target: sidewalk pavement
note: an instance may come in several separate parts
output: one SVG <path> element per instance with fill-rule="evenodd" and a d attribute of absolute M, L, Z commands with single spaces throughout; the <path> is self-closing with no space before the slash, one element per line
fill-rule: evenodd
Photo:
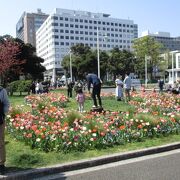
<path fill-rule="evenodd" d="M 161 146 L 152 147 L 139 150 L 130 151 L 122 153 L 116 153 L 111 155 L 107 155 L 99 157 L 92 158 L 78 161 L 74 161 L 70 163 L 66 163 L 60 164 L 53 166 L 45 167 L 34 169 L 21 171 L 9 173 L 5 175 L 0 175 L 0 179 L 11 180 L 27 180 L 45 176 L 63 172 L 81 169 L 105 164 L 124 160 L 132 158 L 136 158 L 142 156 L 159 153 L 176 149 L 180 149 L 180 142 L 176 142 L 176 143 L 169 144 Z"/>

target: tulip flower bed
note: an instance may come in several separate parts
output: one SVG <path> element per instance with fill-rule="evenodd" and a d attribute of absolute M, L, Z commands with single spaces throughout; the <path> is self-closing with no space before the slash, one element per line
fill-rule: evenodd
<path fill-rule="evenodd" d="M 27 145 L 28 144 L 33 148 L 37 148 L 46 152 L 53 151 L 61 151 L 65 152 L 74 151 L 85 151 L 91 149 L 98 149 L 110 147 L 136 141 L 142 141 L 147 138 L 157 137 L 174 133 L 180 133 L 180 96 L 174 96 L 166 94 L 165 95 L 161 95 L 154 93 L 132 93 L 133 99 L 130 103 L 134 106 L 126 112 L 113 112 L 107 111 L 102 113 L 102 114 L 91 112 L 81 114 L 75 111 L 66 110 L 62 107 L 68 106 L 68 100 L 64 95 L 56 93 L 47 94 L 36 96 L 27 96 L 26 101 L 32 106 L 32 111 L 26 112 L 22 112 L 18 109 L 12 109 L 7 118 L 7 130 L 18 140 L 24 141 Z"/>

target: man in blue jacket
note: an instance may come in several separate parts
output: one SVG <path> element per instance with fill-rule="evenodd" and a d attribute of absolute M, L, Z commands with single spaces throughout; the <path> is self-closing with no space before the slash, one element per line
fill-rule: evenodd
<path fill-rule="evenodd" d="M 7 91 L 3 88 L 0 85 L 0 174 L 4 174 L 5 172 L 5 163 L 6 159 L 5 146 L 5 133 L 4 135 L 5 127 L 5 114 L 8 112 L 9 108 L 9 102 L 7 94 Z"/>
<path fill-rule="evenodd" d="M 97 96 L 99 102 L 99 106 L 102 107 L 102 103 L 100 95 L 101 91 L 101 81 L 97 76 L 97 75 L 93 73 L 90 73 L 86 75 L 88 90 L 90 93 L 91 84 L 92 86 L 92 92 L 93 104 L 94 102 L 93 108 L 97 107 L 97 103 L 96 96 Z"/>

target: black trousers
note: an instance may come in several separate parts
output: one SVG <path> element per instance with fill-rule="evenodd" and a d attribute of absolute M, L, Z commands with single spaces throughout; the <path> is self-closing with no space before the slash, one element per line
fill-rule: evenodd
<path fill-rule="evenodd" d="M 101 91 L 101 84 L 97 84 L 99 85 L 94 85 L 92 91 L 92 95 L 93 101 L 95 106 L 97 106 L 97 102 L 96 97 L 97 96 L 99 103 L 100 106 L 102 106 L 102 103 L 100 95 Z"/>
<path fill-rule="evenodd" d="M 68 97 L 72 97 L 72 89 L 67 89 L 67 93 Z"/>

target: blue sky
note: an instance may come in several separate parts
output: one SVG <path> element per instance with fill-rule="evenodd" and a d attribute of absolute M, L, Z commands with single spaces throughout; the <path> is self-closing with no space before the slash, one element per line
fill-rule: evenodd
<path fill-rule="evenodd" d="M 180 0 L 1 0 L 0 9 L 0 21 L 1 25 L 0 30 L 0 35 L 11 34 L 9 35 L 15 36 L 15 27 L 17 22 L 24 11 L 29 12 L 36 12 L 37 8 L 41 8 L 42 11 L 46 13 L 51 13 L 54 8 L 62 8 L 69 9 L 82 10 L 94 12 L 101 12 L 111 14 L 111 17 L 123 19 L 128 19 L 134 20 L 134 23 L 138 24 L 139 28 L 139 35 L 141 35 L 141 32 L 148 29 L 152 32 L 162 31 L 169 32 L 172 37 L 180 36 L 180 25 L 179 16 Z"/>

